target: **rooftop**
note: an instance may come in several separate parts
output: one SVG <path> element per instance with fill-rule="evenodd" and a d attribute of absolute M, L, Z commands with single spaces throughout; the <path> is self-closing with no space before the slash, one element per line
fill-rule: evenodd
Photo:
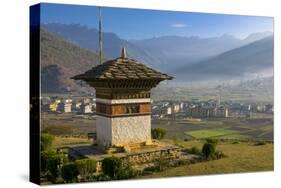
<path fill-rule="evenodd" d="M 133 59 L 127 58 L 125 49 L 123 47 L 121 57 L 119 57 L 115 59 L 107 61 L 102 64 L 96 66 L 82 74 L 71 77 L 73 78 L 71 79 L 88 81 L 93 80 L 108 80 L 115 79 L 130 80 L 134 79 L 143 80 L 160 80 L 158 81 L 166 80 L 170 80 L 174 78 L 168 75 L 157 71 L 145 65 L 140 63 L 137 61 Z"/>

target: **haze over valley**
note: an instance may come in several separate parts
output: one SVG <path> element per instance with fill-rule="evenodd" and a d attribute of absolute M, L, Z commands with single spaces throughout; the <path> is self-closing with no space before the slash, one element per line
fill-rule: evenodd
<path fill-rule="evenodd" d="M 122 47 L 126 47 L 129 58 L 137 59 L 138 61 L 158 70 L 166 72 L 174 76 L 174 80 L 168 83 L 161 84 L 160 88 L 168 88 L 176 86 L 193 88 L 211 86 L 214 88 L 218 85 L 227 85 L 234 88 L 243 82 L 254 80 L 253 82 L 259 82 L 264 86 L 263 90 L 273 90 L 273 33 L 268 31 L 251 34 L 243 39 L 227 34 L 215 37 L 204 38 L 196 36 L 185 37 L 183 36 L 163 36 L 140 40 L 128 40 L 120 38 L 117 34 L 107 32 L 103 33 L 103 45 L 104 59 L 110 59 L 120 56 L 120 51 Z M 77 24 L 68 24 L 50 23 L 41 25 L 41 46 L 42 60 L 41 72 L 42 80 L 49 80 L 42 83 L 42 93 L 58 93 L 77 92 L 77 88 L 82 92 L 92 92 L 94 91 L 86 87 L 82 90 L 81 84 L 69 79 L 74 75 L 85 71 L 98 64 L 98 33 L 97 29 Z"/>

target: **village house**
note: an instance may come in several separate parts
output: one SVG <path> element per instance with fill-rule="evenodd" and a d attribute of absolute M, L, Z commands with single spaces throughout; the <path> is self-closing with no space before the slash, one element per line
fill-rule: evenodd
<path fill-rule="evenodd" d="M 174 104 L 172 107 L 172 113 L 178 113 L 180 110 L 180 105 L 178 104 Z"/>
<path fill-rule="evenodd" d="M 53 112 L 56 112 L 57 110 L 58 105 L 60 101 L 59 99 L 59 102 L 57 101 L 54 102 L 49 104 L 49 110 Z"/>
<path fill-rule="evenodd" d="M 80 101 L 74 101 L 73 103 L 72 101 L 71 110 L 74 112 L 79 112 L 80 111 L 80 107 L 82 104 L 82 102 Z"/>
<path fill-rule="evenodd" d="M 166 106 L 162 108 L 162 113 L 164 116 L 167 115 L 171 115 L 172 113 L 172 107 L 170 106 Z"/>
<path fill-rule="evenodd" d="M 209 117 L 217 117 L 217 108 L 215 107 L 210 107 L 209 110 Z"/>
<path fill-rule="evenodd" d="M 62 102 L 58 104 L 57 107 L 57 111 L 64 113 L 70 113 L 71 111 L 71 105 L 73 104 L 69 103 L 66 103 Z"/>
<path fill-rule="evenodd" d="M 67 103 L 72 103 L 74 101 L 70 98 L 65 98 L 67 99 L 63 99 L 62 102 Z"/>
<path fill-rule="evenodd" d="M 80 106 L 80 111 L 79 112 L 83 114 L 88 114 L 93 112 L 92 109 L 92 104 L 90 103 L 82 103 Z"/>
<path fill-rule="evenodd" d="M 273 113 L 273 105 L 271 104 L 267 104 L 266 106 L 265 104 L 265 109 L 266 113 Z"/>
<path fill-rule="evenodd" d="M 190 112 L 187 114 L 192 118 L 212 118 L 216 117 L 220 118 L 224 118 L 228 117 L 228 108 L 222 106 L 217 108 L 211 107 L 207 107 L 195 106 L 197 107 L 192 107 L 190 108 Z"/>
<path fill-rule="evenodd" d="M 227 118 L 228 116 L 228 108 L 222 106 L 218 108 L 217 111 L 217 116 L 215 117 Z"/>

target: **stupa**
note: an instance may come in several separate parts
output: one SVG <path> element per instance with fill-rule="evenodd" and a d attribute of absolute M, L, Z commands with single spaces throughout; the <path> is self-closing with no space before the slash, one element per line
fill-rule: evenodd
<path fill-rule="evenodd" d="M 95 88 L 96 92 L 96 132 L 98 145 L 105 148 L 121 145 L 131 145 L 151 142 L 151 89 L 157 86 L 161 81 L 174 79 L 173 77 L 155 70 L 133 59 L 127 57 L 125 48 L 123 48 L 120 57 L 105 62 L 96 66 L 82 74 L 73 77 L 74 80 L 80 80 L 84 81 L 91 86 Z"/>

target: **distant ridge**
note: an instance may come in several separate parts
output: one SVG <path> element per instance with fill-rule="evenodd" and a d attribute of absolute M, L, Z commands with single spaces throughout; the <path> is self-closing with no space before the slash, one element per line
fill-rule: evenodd
<path fill-rule="evenodd" d="M 157 37 L 141 40 L 126 40 L 119 37 L 116 33 L 108 32 L 103 32 L 103 47 L 105 55 L 109 58 L 117 58 L 120 54 L 120 50 L 124 47 L 127 49 L 129 57 L 137 60 L 151 67 L 165 72 L 170 71 L 185 65 L 189 65 L 213 57 L 222 53 L 250 43 L 273 34 L 271 32 L 266 32 L 254 33 L 243 40 L 229 34 L 225 34 L 217 37 L 203 38 L 196 36 L 185 37 L 183 36 L 169 36 Z M 77 24 L 69 24 L 49 23 L 47 24 L 42 24 L 42 28 L 63 38 L 83 48 L 96 52 L 98 51 L 98 30 L 94 28 L 89 28 L 85 26 Z"/>
<path fill-rule="evenodd" d="M 207 60 L 202 61 L 192 65 L 182 67 L 177 70 L 173 73 L 178 75 L 177 78 L 179 80 L 216 80 L 233 79 L 237 79 L 247 77 L 247 74 L 258 74 L 265 71 L 270 70 L 273 74 L 273 36 L 270 36 L 263 39 L 253 42 L 249 44 L 226 52 L 214 57 Z"/>
<path fill-rule="evenodd" d="M 66 24 L 51 23 L 47 24 L 42 24 L 42 28 L 47 31 L 55 34 L 81 47 L 89 50 L 96 53 L 98 50 L 98 30 L 94 28 L 90 28 L 77 24 Z M 116 58 L 120 56 L 120 52 L 123 47 L 127 48 L 128 57 L 136 59 L 141 62 L 155 68 L 157 67 L 161 67 L 159 61 L 151 56 L 143 50 L 135 45 L 127 41 L 120 38 L 114 33 L 104 32 L 103 35 L 103 51 L 105 56 L 109 58 Z"/>
<path fill-rule="evenodd" d="M 95 53 L 66 41 L 62 38 L 48 32 L 41 28 L 40 44 L 41 62 L 41 89 L 42 93 L 63 93 L 72 91 L 76 91 L 78 88 L 82 91 L 86 89 L 83 88 L 78 84 L 69 78 L 77 74 L 82 73 L 94 66 L 98 63 L 98 55 Z"/>

